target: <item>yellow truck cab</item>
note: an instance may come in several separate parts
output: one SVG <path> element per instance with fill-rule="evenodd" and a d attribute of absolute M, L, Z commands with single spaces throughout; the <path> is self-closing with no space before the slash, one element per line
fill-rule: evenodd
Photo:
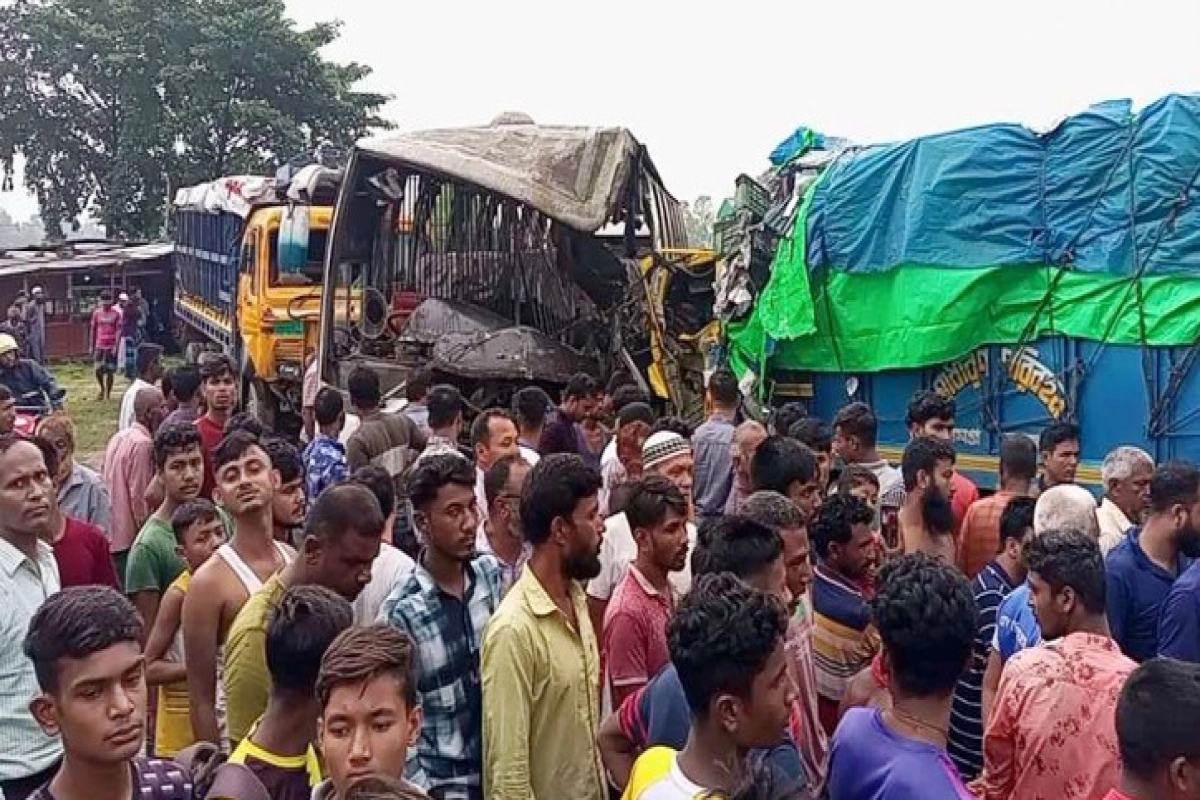
<path fill-rule="evenodd" d="M 204 349 L 229 354 L 239 366 L 243 406 L 281 434 L 295 434 L 300 430 L 301 387 L 307 354 L 317 341 L 324 256 L 339 173 L 315 166 L 301 170 L 289 179 L 236 176 L 181 190 L 175 197 L 175 309 L 187 358 L 194 361 Z"/>

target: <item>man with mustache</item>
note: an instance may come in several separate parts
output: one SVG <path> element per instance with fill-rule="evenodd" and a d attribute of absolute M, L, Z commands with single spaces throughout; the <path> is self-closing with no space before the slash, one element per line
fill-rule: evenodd
<path fill-rule="evenodd" d="M 51 547 L 38 537 L 48 523 L 50 503 L 55 502 L 54 485 L 41 450 L 33 443 L 11 433 L 0 436 L 0 593 L 4 597 L 5 623 L 0 629 L 0 674 L 4 675 L 6 689 L 0 696 L 0 789 L 7 800 L 23 800 L 53 777 L 63 753 L 57 732 L 45 733 L 31 713 L 29 703 L 40 692 L 34 665 L 22 652 L 22 642 L 36 613 L 48 598 L 60 591 L 60 574 Z"/>
<path fill-rule="evenodd" d="M 603 528 L 597 507 L 601 476 L 576 454 L 556 454 L 543 457 L 530 473 L 522 493 L 520 509 L 523 531 L 535 550 L 520 577 L 504 598 L 485 633 L 482 652 L 483 738 L 483 780 L 485 796 L 494 800 L 525 800 L 532 797 L 569 797 L 575 800 L 605 800 L 608 791 L 596 747 L 599 707 L 599 652 L 581 582 L 600 574 L 599 552 Z"/>
<path fill-rule="evenodd" d="M 1114 639 L 1126 655 L 1139 662 L 1157 655 L 1160 618 L 1164 603 L 1176 580 L 1200 553 L 1200 472 L 1192 463 L 1172 461 L 1158 468 L 1151 477 L 1149 513 L 1143 526 L 1131 528 L 1105 558 L 1107 617 Z"/>
<path fill-rule="evenodd" d="M 901 551 L 907 553 L 923 551 L 954 564 L 956 560 L 956 546 L 954 538 L 954 517 L 952 505 L 955 454 L 951 444 L 943 439 L 927 436 L 921 436 L 910 441 L 902 456 L 901 469 L 906 495 L 898 516 Z"/>
<path fill-rule="evenodd" d="M 233 520 L 233 537 L 194 575 L 183 606 L 182 623 L 192 726 L 197 741 L 222 742 L 222 736 L 217 715 L 217 668 L 230 627 L 247 600 L 296 555 L 293 549 L 274 540 L 272 501 L 280 482 L 279 474 L 272 469 L 269 457 L 256 436 L 244 430 L 235 430 L 222 440 L 212 457 L 216 484 L 214 497 Z"/>
<path fill-rule="evenodd" d="M 653 474 L 634 485 L 625 508 L 637 547 L 637 554 L 607 606 L 602 635 L 608 685 L 611 691 L 614 708 L 657 673 L 670 660 L 666 634 L 667 622 L 675 606 L 675 598 L 667 576 L 684 568 L 689 548 L 687 525 L 688 503 L 681 491 L 664 476 Z"/>
<path fill-rule="evenodd" d="M 420 669 L 415 686 L 424 714 L 424 724 L 414 747 L 415 757 L 405 777 L 434 796 L 467 800 L 483 800 L 482 773 L 483 744 L 482 739 L 483 711 L 480 674 L 480 652 L 486 628 L 505 591 L 499 562 L 493 555 L 476 555 L 475 547 L 479 524 L 475 492 L 476 468 L 458 455 L 447 453 L 422 458 L 407 482 L 407 493 L 413 509 L 414 524 L 425 546 L 413 571 L 392 591 L 379 617 L 409 636 L 414 644 Z"/>
<path fill-rule="evenodd" d="M 157 510 L 149 517 L 139 532 L 131 549 L 125 579 L 125 590 L 144 620 L 143 632 L 146 636 L 154 626 L 162 596 L 186 567 L 178 549 L 172 523 L 175 511 L 185 503 L 199 496 L 203 480 L 204 462 L 201 437 L 194 425 L 180 424 L 162 427 L 155 435 L 153 445 L 156 475 L 163 488 L 164 498 Z"/>

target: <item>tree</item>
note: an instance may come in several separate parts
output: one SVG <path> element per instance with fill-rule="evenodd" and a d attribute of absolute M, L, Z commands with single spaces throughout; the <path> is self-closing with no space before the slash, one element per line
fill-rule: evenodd
<path fill-rule="evenodd" d="M 10 180 L 14 156 L 25 156 L 25 182 L 37 195 L 48 238 L 61 238 L 63 227 L 90 211 L 114 238 L 152 238 L 163 231 L 171 190 L 233 172 L 264 173 L 326 140 L 343 147 L 373 128 L 387 126 L 376 114 L 388 98 L 352 88 L 371 72 L 359 64 L 339 65 L 325 61 L 318 51 L 337 37 L 337 24 L 326 24 L 300 31 L 286 16 L 282 0 L 259 0 L 249 3 L 226 0 L 19 0 L 0 7 L 0 100 L 6 112 L 0 118 L 0 168 Z"/>
<path fill-rule="evenodd" d="M 715 219 L 715 211 L 712 199 L 706 195 L 701 195 L 691 204 L 684 203 L 685 226 L 690 245 L 694 247 L 712 247 L 713 233 Z"/>

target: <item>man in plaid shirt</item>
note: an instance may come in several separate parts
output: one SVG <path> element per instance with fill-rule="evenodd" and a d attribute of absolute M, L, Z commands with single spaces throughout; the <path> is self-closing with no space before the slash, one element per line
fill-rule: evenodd
<path fill-rule="evenodd" d="M 424 713 L 424 724 L 415 747 L 410 752 L 405 777 L 425 789 L 435 800 L 482 800 L 482 707 L 480 653 L 484 629 L 502 599 L 503 589 L 500 566 L 494 556 L 474 554 L 479 515 L 476 507 L 474 466 L 456 454 L 438 454 L 421 459 L 407 484 L 414 522 L 426 545 L 413 572 L 392 591 L 380 618 L 410 635 L 417 649 L 417 687 Z"/>

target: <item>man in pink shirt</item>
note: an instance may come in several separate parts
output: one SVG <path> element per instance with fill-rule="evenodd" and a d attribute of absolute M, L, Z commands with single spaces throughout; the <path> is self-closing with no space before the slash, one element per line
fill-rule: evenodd
<path fill-rule="evenodd" d="M 637 547 L 637 556 L 616 588 L 606 608 L 602 638 L 607 680 L 612 693 L 612 707 L 617 708 L 626 697 L 648 682 L 670 660 L 665 627 L 675 605 L 667 575 L 683 569 L 688 553 L 688 500 L 670 479 L 652 473 L 637 483 L 630 494 L 625 510 Z"/>
<path fill-rule="evenodd" d="M 1200 796 L 1200 703 L 1200 665 L 1167 658 L 1147 660 L 1132 673 L 1122 691 L 1116 712 L 1116 732 L 1120 750 L 1122 773 L 1120 784 L 1105 796 L 1105 800 L 1194 800 Z"/>
<path fill-rule="evenodd" d="M 107 289 L 101 292 L 100 299 L 101 305 L 93 311 L 90 328 L 90 339 L 94 360 L 95 373 L 100 389 L 100 399 L 105 400 L 111 396 L 114 375 L 117 365 L 117 355 L 122 324 L 122 315 L 120 309 L 114 305 L 111 291 Z"/>
<path fill-rule="evenodd" d="M 126 561 L 133 542 L 149 515 L 145 497 L 146 490 L 154 476 L 154 460 L 153 435 L 168 412 L 161 390 L 153 388 L 139 390 L 134 402 L 135 421 L 130 427 L 115 434 L 106 448 L 102 473 L 112 504 L 112 525 L 109 531 L 110 544 L 119 579 L 124 582 Z"/>
<path fill-rule="evenodd" d="M 1033 608 L 1047 645 L 1025 649 L 1007 661 L 988 721 L 984 741 L 984 773 L 972 788 L 981 800 L 1095 800 L 1120 783 L 1121 771 L 1114 717 L 1122 687 L 1137 665 L 1123 654 L 1110 634 L 1105 615 L 1105 569 L 1096 537 L 1078 530 L 1042 532 L 1024 545 Z"/>

